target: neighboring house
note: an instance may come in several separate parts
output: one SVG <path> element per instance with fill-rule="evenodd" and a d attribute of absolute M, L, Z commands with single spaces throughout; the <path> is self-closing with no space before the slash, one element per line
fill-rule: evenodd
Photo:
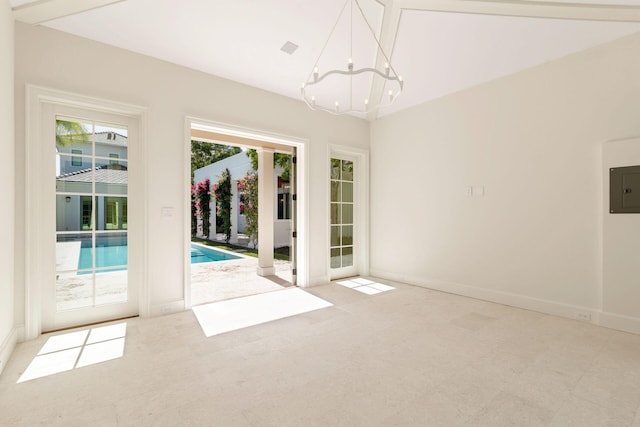
<path fill-rule="evenodd" d="M 57 154 L 67 154 L 72 156 L 58 156 L 58 161 L 57 170 L 59 175 L 85 170 L 91 168 L 92 147 L 90 143 L 85 144 L 81 144 L 57 145 Z M 94 134 L 95 142 L 95 157 L 109 158 L 109 164 L 123 164 L 126 168 L 126 162 L 120 161 L 127 158 L 127 137 L 116 132 L 109 131 L 97 132 Z M 99 163 L 105 163 L 104 161 Z"/>
<path fill-rule="evenodd" d="M 283 169 L 277 165 L 274 171 L 274 188 L 277 190 L 274 195 L 274 247 L 291 246 L 291 189 L 289 181 L 282 180 Z M 220 178 L 222 173 L 225 169 L 229 170 L 232 183 L 232 192 L 237 196 L 237 182 L 253 170 L 250 159 L 245 152 L 242 152 L 194 171 L 194 182 L 197 183 L 209 179 L 212 187 Z M 237 233 L 244 233 L 246 225 L 245 217 L 240 211 L 240 198 L 236 196 L 232 200 L 232 209 L 231 216 L 232 228 L 237 227 Z M 212 195 L 212 205 L 211 230 L 213 235 L 215 228 L 215 200 Z"/>
<path fill-rule="evenodd" d="M 96 132 L 95 137 L 95 156 L 93 155 L 91 143 L 57 146 L 57 177 L 56 181 L 57 203 L 57 231 L 87 231 L 93 229 L 92 204 L 92 180 L 95 180 L 95 192 L 102 195 L 96 197 L 95 216 L 96 230 L 127 230 L 127 185 L 128 181 L 127 160 L 127 137 L 115 132 Z M 87 193 L 86 197 L 80 193 Z M 95 166 L 91 165 L 95 160 Z"/>

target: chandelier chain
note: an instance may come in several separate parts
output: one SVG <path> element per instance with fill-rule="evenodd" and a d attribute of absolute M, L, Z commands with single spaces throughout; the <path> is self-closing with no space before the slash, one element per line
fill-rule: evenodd
<path fill-rule="evenodd" d="M 346 0 L 336 21 L 329 35 L 322 48 L 320 53 L 317 58 L 314 64 L 314 68 L 318 66 L 319 61 L 323 54 L 340 20 L 340 18 L 343 14 L 348 2 L 352 0 Z M 313 67 L 312 70 L 308 76 L 307 79 L 308 82 L 310 80 L 313 73 Z"/>
<path fill-rule="evenodd" d="M 350 50 L 349 57 L 351 61 L 353 57 L 353 1 L 351 1 L 350 8 Z M 349 77 L 349 95 L 350 93 L 349 102 L 349 110 L 353 109 L 353 73 Z"/>
<path fill-rule="evenodd" d="M 385 60 L 389 65 L 389 66 L 394 73 L 395 74 L 397 74 L 391 63 L 390 59 L 388 58 L 383 49 L 375 34 L 375 32 L 367 19 L 358 1 L 359 0 L 355 0 L 355 2 L 365 22 L 371 33 L 380 53 L 381 53 Z"/>

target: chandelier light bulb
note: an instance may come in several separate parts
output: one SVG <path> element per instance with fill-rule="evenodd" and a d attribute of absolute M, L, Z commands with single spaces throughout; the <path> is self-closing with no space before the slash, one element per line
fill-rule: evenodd
<path fill-rule="evenodd" d="M 335 105 L 336 112 L 339 112 L 339 102 L 337 101 L 336 100 Z"/>
<path fill-rule="evenodd" d="M 313 104 L 315 107 L 315 97 L 313 94 L 311 97 L 312 106 Z"/>
<path fill-rule="evenodd" d="M 319 71 L 317 66 L 315 66 L 313 72 L 314 81 L 317 81 L 318 77 L 318 75 Z"/>
<path fill-rule="evenodd" d="M 389 98 L 391 102 L 393 99 L 393 90 L 389 90 Z"/>
<path fill-rule="evenodd" d="M 364 100 L 365 107 L 368 106 L 369 100 L 367 99 Z"/>
<path fill-rule="evenodd" d="M 348 68 L 351 72 L 353 69 L 353 60 L 354 59 L 350 58 L 348 60 Z"/>

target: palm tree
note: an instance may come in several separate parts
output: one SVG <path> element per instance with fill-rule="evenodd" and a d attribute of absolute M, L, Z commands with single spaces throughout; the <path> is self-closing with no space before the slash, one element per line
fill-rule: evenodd
<path fill-rule="evenodd" d="M 89 143 L 89 132 L 85 129 L 81 123 L 62 120 L 56 120 L 56 146 L 63 147 L 69 145 L 76 145 Z"/>

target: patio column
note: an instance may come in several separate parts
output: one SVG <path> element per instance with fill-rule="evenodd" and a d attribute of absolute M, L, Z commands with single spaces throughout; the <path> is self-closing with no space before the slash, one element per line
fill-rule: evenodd
<path fill-rule="evenodd" d="M 237 244 L 238 242 L 238 231 L 239 209 L 239 200 L 237 187 L 238 181 L 236 180 L 231 180 L 231 230 L 230 243 Z"/>
<path fill-rule="evenodd" d="M 274 169 L 273 164 L 274 150 L 269 148 L 258 148 L 258 242 L 259 264 L 257 270 L 257 274 L 261 276 L 266 276 L 275 275 L 274 260 Z"/>

